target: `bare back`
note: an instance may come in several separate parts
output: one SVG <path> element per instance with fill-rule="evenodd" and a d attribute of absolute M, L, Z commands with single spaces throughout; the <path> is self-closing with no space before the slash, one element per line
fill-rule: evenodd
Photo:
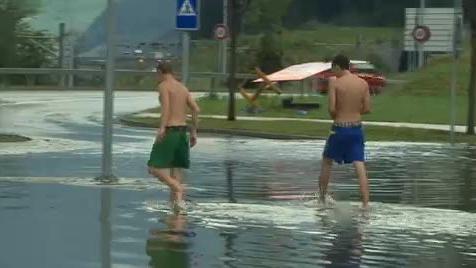
<path fill-rule="evenodd" d="M 162 107 L 162 115 L 168 114 L 167 119 L 166 126 L 182 126 L 186 125 L 187 110 L 189 106 L 189 102 L 190 94 L 187 88 L 179 82 L 175 80 L 168 80 L 163 82 L 159 85 L 160 91 L 160 96 Z M 164 100 L 165 102 L 167 98 L 168 105 L 164 105 Z M 168 108 L 168 111 L 164 111 L 163 108 Z M 167 96 L 162 95 L 167 93 Z"/>
<path fill-rule="evenodd" d="M 363 114 L 370 112 L 370 103 L 369 88 L 366 81 L 353 74 L 349 73 L 339 78 L 332 83 L 330 94 L 330 105 L 333 105 L 333 120 L 338 123 L 351 122 L 360 122 Z"/>

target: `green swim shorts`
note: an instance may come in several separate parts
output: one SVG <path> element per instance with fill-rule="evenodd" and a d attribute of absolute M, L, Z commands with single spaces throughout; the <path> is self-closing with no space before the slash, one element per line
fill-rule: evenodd
<path fill-rule="evenodd" d="M 189 138 L 188 131 L 186 126 L 176 126 L 172 127 L 167 127 L 165 136 L 163 140 L 154 144 L 152 149 L 148 163 L 148 167 L 159 168 L 183 168 L 188 169 L 190 165 L 190 153 Z"/>

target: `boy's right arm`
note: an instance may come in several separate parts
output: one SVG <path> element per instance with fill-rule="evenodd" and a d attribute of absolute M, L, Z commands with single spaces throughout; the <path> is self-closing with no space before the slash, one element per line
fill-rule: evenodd
<path fill-rule="evenodd" d="M 200 109 L 198 105 L 190 93 L 189 94 L 187 100 L 187 104 L 188 106 L 192 112 L 192 120 L 191 139 L 191 145 L 192 147 L 196 144 L 197 140 L 198 120 L 198 114 L 200 113 Z"/>
<path fill-rule="evenodd" d="M 363 100 L 361 114 L 367 114 L 371 112 L 371 107 L 370 92 L 369 87 L 367 82 L 365 82 L 366 86 L 363 95 L 364 93 Z"/>
<path fill-rule="evenodd" d="M 159 140 L 163 139 L 165 135 L 165 131 L 170 115 L 170 104 L 169 95 L 166 88 L 161 85 L 159 85 L 160 102 L 161 106 L 161 121 L 158 133 L 158 138 Z"/>
<path fill-rule="evenodd" d="M 336 77 L 330 77 L 329 80 L 328 100 L 328 111 L 330 116 L 334 121 L 337 115 L 336 106 L 336 81 L 337 81 Z"/>

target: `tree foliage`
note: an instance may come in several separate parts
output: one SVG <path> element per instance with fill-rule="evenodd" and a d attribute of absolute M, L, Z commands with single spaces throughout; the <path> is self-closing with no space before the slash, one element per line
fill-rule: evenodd
<path fill-rule="evenodd" d="M 256 57 L 257 64 L 263 72 L 268 73 L 272 73 L 278 70 L 283 68 L 282 60 L 283 54 L 283 50 L 281 46 L 279 31 L 278 33 L 267 32 L 265 35 L 263 35 L 260 41 L 260 46 L 258 51 Z"/>
<path fill-rule="evenodd" d="M 381 0 L 271 0 L 252 0 L 242 23 L 245 32 L 250 33 L 261 33 L 283 25 L 288 28 L 295 28 L 300 27 L 312 21 L 316 22 L 349 26 L 363 26 L 402 27 L 404 24 L 404 8 L 419 7 L 419 1 L 413 0 L 401 0 L 397 1 Z M 222 23 L 223 0 L 207 0 L 202 2 L 202 18 L 200 35 L 203 37 L 210 37 L 214 26 L 218 23 Z M 428 7 L 453 7 L 453 0 L 427 0 L 426 2 Z"/>
<path fill-rule="evenodd" d="M 54 45 L 52 41 L 46 38 L 46 33 L 31 29 L 30 25 L 26 22 L 28 18 L 36 13 L 39 7 L 39 1 L 31 0 L 0 0 L 0 67 L 38 67 L 48 62 L 49 60 L 48 50 L 53 50 Z M 37 40 L 27 37 L 39 37 Z"/>
<path fill-rule="evenodd" d="M 277 1 L 269 0 L 253 0 L 250 4 L 244 18 L 243 25 L 246 32 L 249 33 L 264 32 L 276 29 L 281 27 L 283 23 L 283 19 L 287 16 L 289 7 L 293 0 L 281 0 Z"/>
<path fill-rule="evenodd" d="M 404 23 L 404 8 L 419 7 L 419 1 L 411 0 L 387 1 L 389 0 L 335 0 L 331 1 L 327 0 L 294 0 L 289 8 L 289 12 L 285 19 L 285 26 L 290 27 L 298 27 L 310 21 L 316 21 L 322 23 L 326 23 L 350 26 L 396 26 L 401 27 Z M 427 7 L 453 7 L 453 0 L 427 0 Z"/>

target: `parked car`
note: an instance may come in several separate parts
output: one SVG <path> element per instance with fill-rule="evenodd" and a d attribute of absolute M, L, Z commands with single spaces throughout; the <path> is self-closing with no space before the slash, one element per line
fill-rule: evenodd
<path fill-rule="evenodd" d="M 369 85 L 369 89 L 371 94 L 376 94 L 380 93 L 386 84 L 386 78 L 382 74 L 378 72 L 374 65 L 367 61 L 351 61 L 351 66 L 350 71 L 366 81 Z M 317 74 L 315 79 L 313 79 L 313 89 L 321 93 L 327 93 L 329 83 L 328 78 L 334 76 L 331 70 L 327 70 L 318 74 Z"/>

